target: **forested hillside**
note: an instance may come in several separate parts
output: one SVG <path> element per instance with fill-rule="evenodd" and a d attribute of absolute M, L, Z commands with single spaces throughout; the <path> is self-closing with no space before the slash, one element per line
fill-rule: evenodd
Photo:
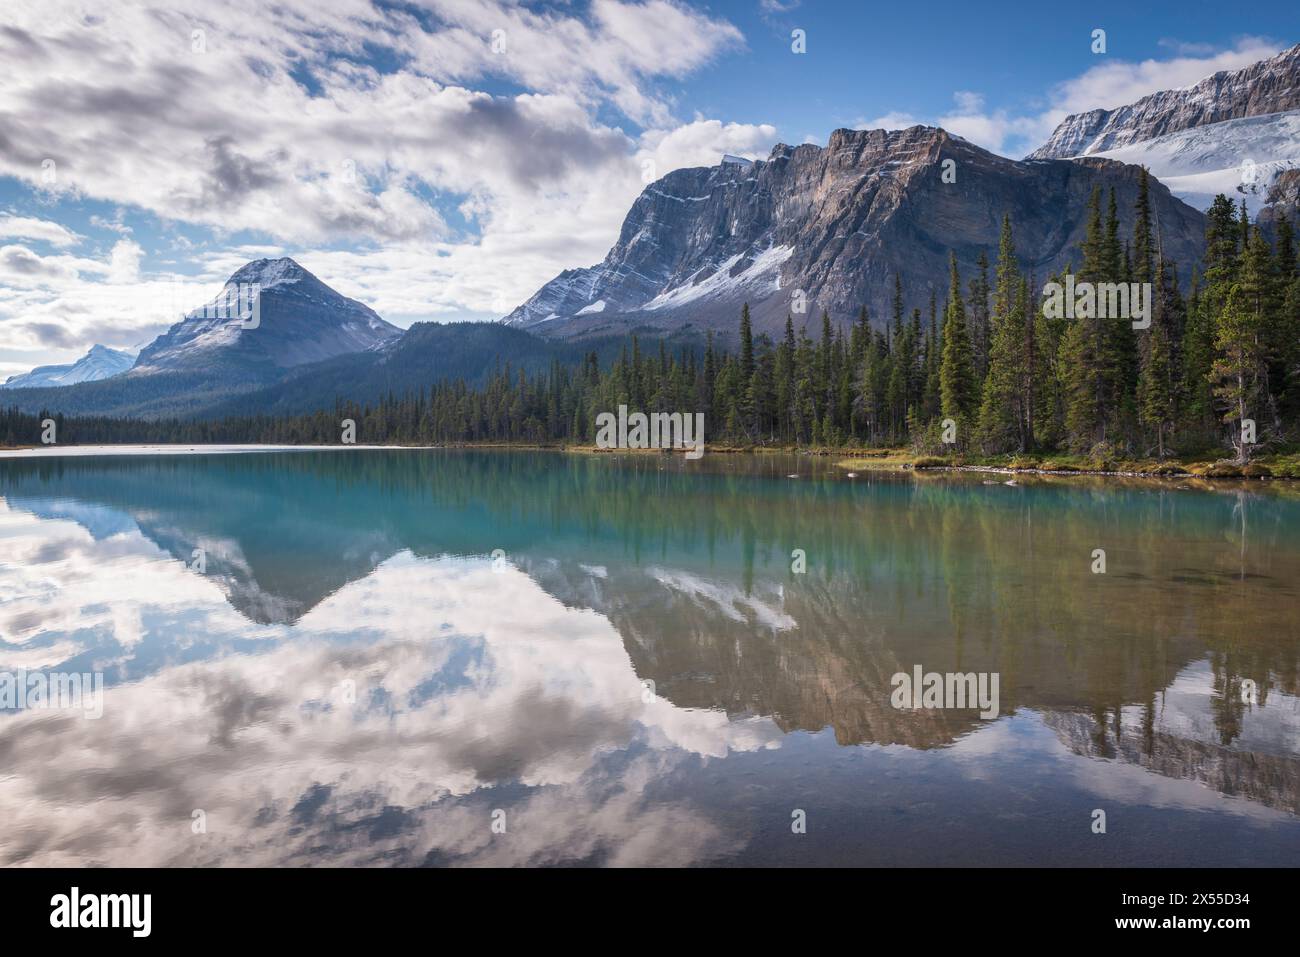
<path fill-rule="evenodd" d="M 242 411 L 207 421 L 133 422 L 102 418 L 63 421 L 60 441 L 339 442 L 343 418 L 356 421 L 356 442 L 417 444 L 480 441 L 592 443 L 596 414 L 622 406 L 647 411 L 704 411 L 708 441 L 758 445 L 909 446 L 918 451 L 961 451 L 990 455 L 1041 450 L 1157 458 L 1220 448 L 1244 462 L 1254 453 L 1294 441 L 1300 413 L 1300 287 L 1292 226 L 1282 219 L 1272 244 L 1250 221 L 1246 207 L 1220 195 L 1208 213 L 1203 261 L 1179 264 L 1164 257 L 1144 181 L 1134 210 L 1132 235 L 1121 235 L 1114 194 L 1092 193 L 1088 231 L 1073 276 L 1078 283 L 1150 283 L 1154 296 L 1147 329 L 1123 319 L 1052 317 L 1042 304 L 1042 283 L 1067 277 L 1034 277 L 1021 270 L 1013 221 L 1005 217 L 995 261 L 982 260 L 974 276 L 960 276 L 953 259 L 946 297 L 904 315 L 905 290 L 896 282 L 893 309 L 882 329 L 874 329 L 864 308 L 848 333 L 840 333 L 824 313 L 816 337 L 788 318 L 780 341 L 753 333 L 747 306 L 739 317 L 739 350 L 677 348 L 661 342 L 644 349 L 634 336 L 611 360 L 592 349 L 574 363 L 552 354 L 546 367 L 512 355 L 478 383 L 460 377 L 418 385 L 419 368 L 400 366 L 402 390 L 387 390 L 373 402 L 325 401 L 327 391 L 341 397 L 357 384 L 347 378 L 355 363 L 314 374 L 323 410 L 292 416 L 244 400 Z M 0 419 L 0 436 L 7 444 L 36 443 L 40 417 L 11 410 Z M 1189 270 L 1189 295 L 1180 292 L 1180 276 Z"/>

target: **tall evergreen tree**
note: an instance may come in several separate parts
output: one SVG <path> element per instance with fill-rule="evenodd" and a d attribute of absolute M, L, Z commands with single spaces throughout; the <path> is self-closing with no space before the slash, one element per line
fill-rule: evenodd
<path fill-rule="evenodd" d="M 942 358 L 940 372 L 940 412 L 943 417 L 952 419 L 957 423 L 959 441 L 965 445 L 967 431 L 972 423 L 977 403 L 971 347 L 955 254 L 950 251 L 950 286 L 943 333 Z"/>
<path fill-rule="evenodd" d="M 1028 405 L 1028 350 L 1031 340 L 1031 328 L 1023 311 L 1022 282 L 1015 253 L 1010 216 L 1003 215 L 991 316 L 991 334 L 988 373 L 984 382 L 979 419 L 980 438 L 987 451 L 1000 452 L 1015 448 L 1024 452 L 1033 441 Z"/>
<path fill-rule="evenodd" d="M 1260 389 L 1258 370 L 1263 355 L 1259 347 L 1259 315 L 1251 306 L 1241 284 L 1233 283 L 1215 325 L 1215 345 L 1217 352 L 1211 371 L 1215 397 L 1221 401 L 1223 409 L 1222 420 L 1232 426 L 1230 440 L 1240 463 L 1248 462 L 1251 452 L 1251 443 L 1245 440 L 1242 427 L 1245 420 L 1252 418 L 1252 411 L 1258 404 Z"/>
<path fill-rule="evenodd" d="M 1147 331 L 1147 344 L 1143 352 L 1138 389 L 1139 416 L 1143 424 L 1155 433 L 1157 457 L 1163 459 L 1166 453 L 1166 436 L 1174 421 L 1176 409 L 1175 369 L 1170 332 L 1170 327 L 1175 321 L 1178 293 L 1176 279 L 1169 264 L 1162 260 L 1158 265 L 1155 280 L 1156 291 L 1152 311 L 1151 324 Z"/>

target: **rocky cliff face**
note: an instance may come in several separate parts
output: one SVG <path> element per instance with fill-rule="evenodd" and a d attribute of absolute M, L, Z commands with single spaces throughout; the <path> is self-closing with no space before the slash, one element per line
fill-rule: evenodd
<path fill-rule="evenodd" d="M 1277 226 L 1279 219 L 1285 216 L 1293 225 L 1300 221 L 1300 168 L 1292 168 L 1280 172 L 1271 184 L 1266 195 L 1266 205 L 1259 211 L 1258 222 L 1272 236 Z"/>
<path fill-rule="evenodd" d="M 917 126 L 903 131 L 835 131 L 826 146 L 777 146 L 765 162 L 677 170 L 648 187 L 631 207 L 615 246 L 598 266 L 564 271 L 504 320 L 548 335 L 582 336 L 624 332 L 633 327 L 652 332 L 713 329 L 732 335 L 742 303 L 750 303 L 757 329 L 778 333 L 787 312 L 815 329 L 823 308 L 838 322 L 848 321 L 865 304 L 878 322 L 887 312 L 896 273 L 902 280 L 908 307 L 927 307 L 931 290 L 944 299 L 949 249 L 955 252 L 965 278 L 971 277 L 981 252 L 994 259 L 1002 215 L 1011 215 L 1022 264 L 1040 280 L 1078 259 L 1092 187 L 1115 188 L 1124 231 L 1129 231 L 1139 169 L 1105 160 L 1019 162 L 999 157 L 941 129 Z M 1167 254 L 1187 264 L 1200 256 L 1201 215 L 1153 183 L 1153 196 Z"/>
<path fill-rule="evenodd" d="M 1235 119 L 1300 109 L 1300 43 L 1277 55 L 1237 71 L 1221 71 L 1186 89 L 1159 92 L 1113 110 L 1099 109 L 1069 116 L 1059 125 L 1046 144 L 1029 155 L 1028 159 L 1067 158 L 1103 152 L 1179 131 Z"/>

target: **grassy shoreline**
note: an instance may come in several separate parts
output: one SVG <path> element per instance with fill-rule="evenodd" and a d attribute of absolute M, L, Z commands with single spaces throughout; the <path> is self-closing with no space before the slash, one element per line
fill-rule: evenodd
<path fill-rule="evenodd" d="M 894 450 L 887 460 L 897 467 L 919 471 L 963 471 L 1005 474 L 1070 475 L 1169 478 L 1279 479 L 1292 480 L 1300 478 L 1300 453 L 1262 455 L 1243 466 L 1232 461 L 1205 456 L 1184 458 L 1150 459 L 1101 459 L 1063 454 L 985 456 L 963 455 L 942 456 L 915 454 L 902 450 Z M 870 456 L 847 456 L 835 464 L 844 468 L 870 468 L 879 458 Z"/>
<path fill-rule="evenodd" d="M 1099 459 L 1086 456 L 1053 453 L 986 456 L 963 454 L 939 456 L 914 452 L 904 448 L 865 448 L 777 446 L 708 445 L 707 454 L 775 455 L 790 454 L 835 458 L 834 467 L 847 471 L 979 472 L 1012 475 L 1085 476 L 1137 478 L 1164 478 L 1300 480 L 1300 452 L 1262 454 L 1244 466 L 1209 455 L 1164 459 Z M 464 442 L 430 446 L 426 448 L 525 449 L 560 451 L 575 454 L 666 454 L 658 449 L 608 449 L 586 444 L 519 442 Z M 0 451 L 19 451 L 39 447 L 0 445 Z M 149 443 L 163 445 L 192 445 L 196 443 Z"/>
<path fill-rule="evenodd" d="M 708 454 L 799 454 L 836 458 L 835 467 L 852 471 L 955 471 L 1006 474 L 1106 476 L 1155 478 L 1300 479 L 1300 453 L 1260 455 L 1244 466 L 1231 461 L 1207 455 L 1183 458 L 1149 459 L 1102 459 L 1057 453 L 986 456 L 958 454 L 945 456 L 917 453 L 907 449 L 871 449 L 782 447 L 708 446 Z M 565 451 L 598 454 L 621 453 L 660 454 L 658 450 L 601 449 L 591 446 L 551 446 Z"/>

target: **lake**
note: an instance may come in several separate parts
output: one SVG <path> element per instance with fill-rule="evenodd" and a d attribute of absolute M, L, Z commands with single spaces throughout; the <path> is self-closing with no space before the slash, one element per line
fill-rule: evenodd
<path fill-rule="evenodd" d="M 827 458 L 709 454 L 702 458 L 511 451 L 341 449 L 223 454 L 0 458 L 0 671 L 29 693 L 0 711 L 0 862 L 9 865 L 1294 865 L 1300 849 L 1300 494 L 1280 483 L 1190 488 L 1171 482 L 863 472 L 851 477 Z M 899 677 L 930 674 L 996 677 L 997 702 L 984 717 L 973 700 L 898 701 Z M 53 676 L 86 676 L 78 700 L 53 695 Z"/>

